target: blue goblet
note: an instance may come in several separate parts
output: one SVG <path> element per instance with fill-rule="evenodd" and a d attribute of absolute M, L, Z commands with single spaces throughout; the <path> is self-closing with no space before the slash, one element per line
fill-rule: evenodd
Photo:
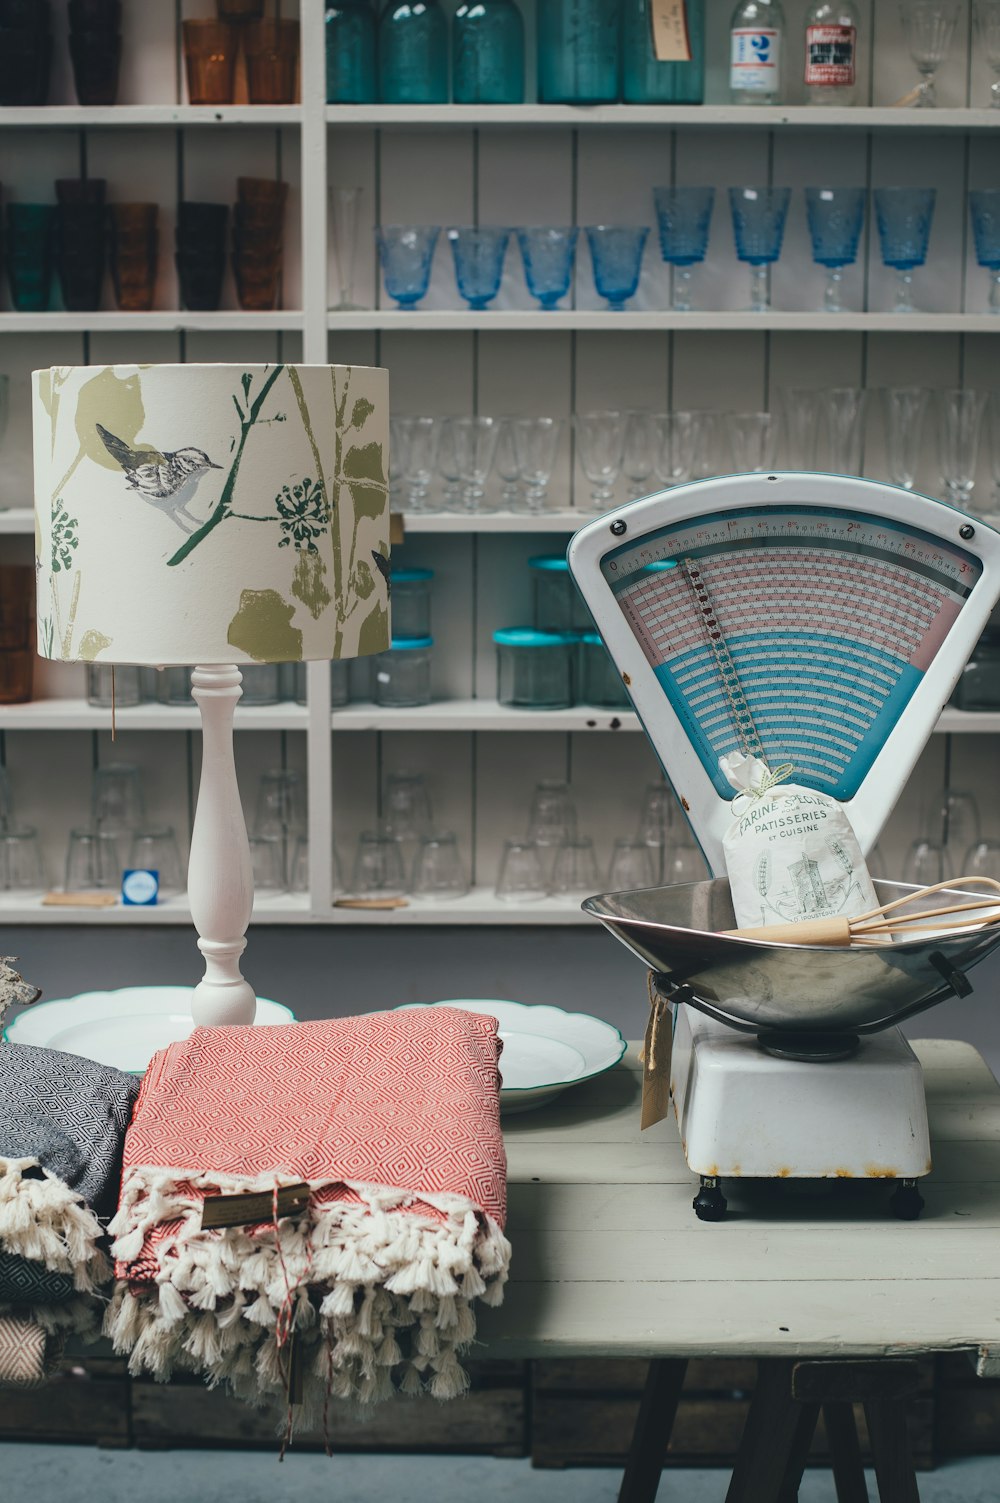
<path fill-rule="evenodd" d="M 969 201 L 978 263 L 992 272 L 989 305 L 990 312 L 1000 313 L 1000 190 L 996 189 L 970 190 Z"/>
<path fill-rule="evenodd" d="M 883 263 L 897 272 L 894 311 L 908 313 L 915 311 L 912 295 L 912 271 L 925 263 L 937 191 L 932 188 L 885 187 L 874 190 L 875 206 Z"/>
<path fill-rule="evenodd" d="M 624 311 L 625 301 L 634 295 L 638 287 L 645 244 L 649 233 L 649 227 L 604 225 L 586 227 L 592 262 L 595 285 L 599 295 L 607 299 L 610 311 Z"/>
<path fill-rule="evenodd" d="M 432 262 L 440 227 L 428 226 L 389 225 L 380 227 L 376 232 L 386 292 L 403 308 L 410 308 L 425 296 L 429 284 Z"/>
<path fill-rule="evenodd" d="M 814 261 L 828 269 L 824 298 L 824 310 L 828 312 L 845 312 L 842 300 L 842 269 L 856 262 L 860 238 L 864 222 L 866 188 L 807 187 L 805 191 L 808 223 L 811 237 Z"/>
<path fill-rule="evenodd" d="M 715 194 L 715 187 L 708 186 L 654 187 L 654 199 L 658 222 L 660 247 L 663 260 L 671 265 L 671 306 L 676 311 L 692 311 L 692 267 L 705 259 Z"/>
<path fill-rule="evenodd" d="M 780 257 L 791 192 L 790 188 L 759 186 L 730 187 L 729 193 L 737 257 L 751 266 L 751 311 L 768 312 L 771 302 L 771 266 Z"/>
<path fill-rule="evenodd" d="M 452 250 L 459 292 L 473 310 L 483 310 L 499 291 L 510 233 L 508 228 L 452 227 L 447 232 Z"/>
<path fill-rule="evenodd" d="M 573 270 L 578 229 L 574 227 L 529 227 L 516 230 L 524 266 L 528 290 L 540 303 L 543 309 L 554 309 L 562 297 L 568 292 Z"/>

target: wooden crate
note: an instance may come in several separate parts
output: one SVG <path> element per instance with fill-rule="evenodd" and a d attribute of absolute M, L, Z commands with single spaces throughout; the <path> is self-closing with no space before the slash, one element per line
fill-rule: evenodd
<path fill-rule="evenodd" d="M 629 1446 L 647 1370 L 646 1361 L 597 1362 L 560 1360 L 533 1363 L 531 1450 L 533 1466 L 546 1467 L 623 1465 Z M 755 1363 L 744 1361 L 698 1361 L 690 1363 L 671 1441 L 664 1458 L 664 1466 L 731 1466 L 740 1442 L 756 1377 Z M 924 1365 L 921 1393 L 909 1406 L 910 1433 L 916 1464 L 923 1469 L 934 1465 L 934 1363 L 929 1359 Z M 813 1446 L 813 1460 L 823 1462 L 827 1456 L 825 1435 L 821 1421 Z M 862 1446 L 868 1444 L 863 1415 L 859 1408 L 857 1415 Z"/>

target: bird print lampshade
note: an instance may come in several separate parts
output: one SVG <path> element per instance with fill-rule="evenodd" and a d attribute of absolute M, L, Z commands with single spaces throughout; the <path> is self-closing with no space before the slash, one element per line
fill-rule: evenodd
<path fill-rule="evenodd" d="M 294 661 L 361 656 L 388 648 L 388 378 L 385 370 L 346 366 L 181 364 L 145 366 L 57 367 L 33 373 L 38 630 L 40 654 L 53 659 L 143 665 L 180 665 Z"/>

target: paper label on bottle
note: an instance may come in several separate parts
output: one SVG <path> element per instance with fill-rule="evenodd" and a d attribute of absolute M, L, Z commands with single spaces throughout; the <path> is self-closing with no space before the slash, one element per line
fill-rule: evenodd
<path fill-rule="evenodd" d="M 773 28 L 734 28 L 731 33 L 730 89 L 746 92 L 778 93 L 780 79 L 781 32 Z"/>
<path fill-rule="evenodd" d="M 653 51 L 657 60 L 662 62 L 691 61 L 692 56 L 688 29 L 686 0 L 651 0 L 651 17 Z"/>
<path fill-rule="evenodd" d="M 855 84 L 856 27 L 843 25 L 811 25 L 806 28 L 805 84 L 813 86 L 849 87 Z"/>

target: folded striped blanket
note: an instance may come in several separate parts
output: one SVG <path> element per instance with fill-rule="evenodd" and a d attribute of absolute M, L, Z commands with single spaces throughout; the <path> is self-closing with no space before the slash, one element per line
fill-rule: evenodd
<path fill-rule="evenodd" d="M 177 1367 L 198 1370 L 252 1402 L 291 1393 L 304 1420 L 315 1419 L 330 1397 L 377 1401 L 397 1387 L 451 1398 L 467 1385 L 457 1354 L 474 1338 L 473 1300 L 500 1304 L 511 1252 L 505 1237 L 506 1164 L 499 1118 L 498 1040 L 495 1020 L 446 1007 L 270 1027 L 202 1029 L 153 1057 L 127 1137 L 119 1211 L 111 1226 L 119 1281 L 107 1326 L 117 1350 L 131 1352 L 130 1370 L 167 1378 Z"/>
<path fill-rule="evenodd" d="M 12 1043 L 0 1043 L 0 1320 L 4 1321 L 0 1352 L 0 1382 L 22 1386 L 26 1359 L 31 1369 L 42 1338 L 28 1336 L 23 1327 L 34 1323 L 45 1335 L 70 1330 L 89 1336 L 98 1332 L 105 1304 L 95 1297 L 113 1273 L 104 1248 L 105 1222 L 114 1211 L 118 1195 L 125 1130 L 139 1089 L 133 1076 L 67 1053 Z M 48 1343 L 38 1374 L 51 1365 L 53 1345 Z"/>

